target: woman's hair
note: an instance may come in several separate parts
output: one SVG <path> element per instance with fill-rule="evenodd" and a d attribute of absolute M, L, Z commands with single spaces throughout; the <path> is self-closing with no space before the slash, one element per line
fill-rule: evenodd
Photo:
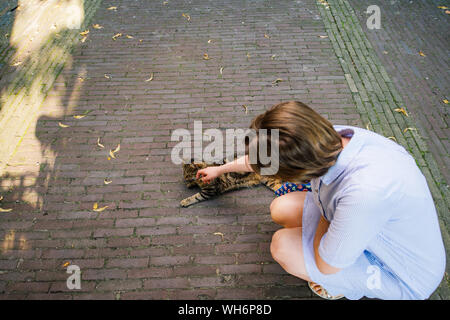
<path fill-rule="evenodd" d="M 251 123 L 250 128 L 256 130 L 256 139 L 259 139 L 259 129 L 267 129 L 267 144 L 270 154 L 270 133 L 271 129 L 279 129 L 279 171 L 274 176 L 281 179 L 295 181 L 306 182 L 313 178 L 319 177 L 325 174 L 330 167 L 334 165 L 342 148 L 341 136 L 335 131 L 331 123 L 309 107 L 303 103 L 295 101 L 290 101 L 275 105 L 264 113 L 256 117 Z M 256 163 L 249 164 L 253 171 L 260 173 L 260 169 L 266 166 L 260 163 L 259 150 Z M 249 143 L 247 140 L 246 147 L 247 155 L 249 151 Z"/>

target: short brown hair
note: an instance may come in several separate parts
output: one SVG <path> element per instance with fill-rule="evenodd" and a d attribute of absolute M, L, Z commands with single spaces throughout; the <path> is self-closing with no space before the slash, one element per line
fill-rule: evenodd
<path fill-rule="evenodd" d="M 279 129 L 279 169 L 275 177 L 288 181 L 306 182 L 313 178 L 319 177 L 325 174 L 331 166 L 335 164 L 342 147 L 341 137 L 334 129 L 332 124 L 326 119 L 302 102 L 294 101 L 290 101 L 275 105 L 262 114 L 256 117 L 251 123 L 250 128 L 256 130 L 256 137 L 259 138 L 258 129 L 267 129 L 268 133 L 272 129 Z M 261 168 L 265 166 L 260 163 L 258 155 L 257 164 L 249 164 L 254 171 L 259 173 Z M 270 142 L 267 143 L 270 150 Z M 249 149 L 247 144 L 247 155 Z"/>

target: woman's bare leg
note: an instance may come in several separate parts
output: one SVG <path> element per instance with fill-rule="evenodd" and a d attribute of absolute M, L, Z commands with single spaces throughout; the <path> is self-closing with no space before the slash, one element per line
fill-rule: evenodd
<path fill-rule="evenodd" d="M 271 253 L 275 261 L 277 261 L 285 271 L 295 276 L 307 281 L 311 281 L 307 273 L 304 261 L 304 258 L 302 242 L 302 228 L 297 227 L 295 228 L 284 228 L 279 230 L 274 233 L 270 247 Z"/>
<path fill-rule="evenodd" d="M 270 206 L 271 217 L 274 222 L 287 228 L 301 227 L 302 223 L 302 217 L 304 201 L 306 196 L 306 192 L 290 192 L 273 200 Z"/>

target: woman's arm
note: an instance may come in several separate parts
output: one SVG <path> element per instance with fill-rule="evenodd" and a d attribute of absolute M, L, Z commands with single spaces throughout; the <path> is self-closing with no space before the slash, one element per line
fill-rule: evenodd
<path fill-rule="evenodd" d="M 322 215 L 321 218 L 318 224 L 315 235 L 313 244 L 316 264 L 320 272 L 324 274 L 333 274 L 338 272 L 342 269 L 336 268 L 326 263 L 320 256 L 318 250 L 319 252 L 319 247 L 321 239 L 328 230 L 330 224 Z"/>
<path fill-rule="evenodd" d="M 196 177 L 198 180 L 201 176 L 203 182 L 208 183 L 222 174 L 229 172 L 254 172 L 251 168 L 248 163 L 248 155 L 239 158 L 233 161 L 220 166 L 214 166 L 208 167 L 204 169 L 198 170 Z"/>

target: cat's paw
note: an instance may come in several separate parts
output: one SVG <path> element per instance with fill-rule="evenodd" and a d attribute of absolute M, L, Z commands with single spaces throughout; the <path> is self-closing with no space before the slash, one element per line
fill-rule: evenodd
<path fill-rule="evenodd" d="M 189 199 L 185 199 L 181 201 L 180 202 L 181 207 L 187 207 L 192 204 L 190 200 L 189 202 Z"/>

